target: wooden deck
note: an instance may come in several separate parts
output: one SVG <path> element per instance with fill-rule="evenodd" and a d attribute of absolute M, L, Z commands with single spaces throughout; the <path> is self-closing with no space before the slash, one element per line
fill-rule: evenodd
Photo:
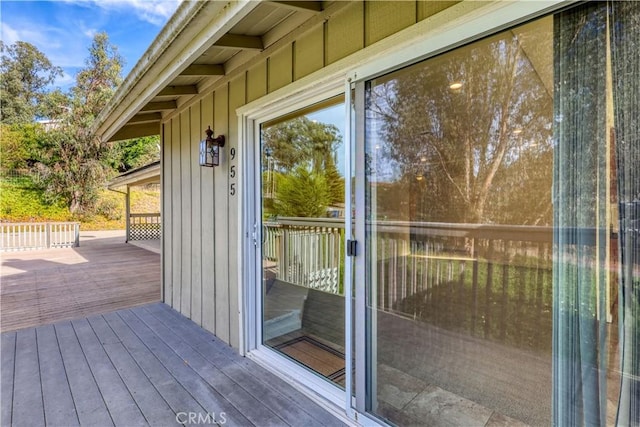
<path fill-rule="evenodd" d="M 9 331 L 92 315 L 159 301 L 160 297 L 160 256 L 147 250 L 124 243 L 124 237 L 93 238 L 98 232 L 81 239 L 81 247 L 1 253 L 2 265 L 0 272 L 0 331 Z"/>
<path fill-rule="evenodd" d="M 220 425 L 254 426 L 322 426 L 343 425 L 340 421 L 286 383 L 253 362 L 238 355 L 234 350 L 163 303 L 156 303 L 75 320 L 2 333 L 2 400 L 0 425 L 4 426 L 143 425 L 164 426 L 185 423 L 190 415 L 211 424 L 214 418 Z"/>

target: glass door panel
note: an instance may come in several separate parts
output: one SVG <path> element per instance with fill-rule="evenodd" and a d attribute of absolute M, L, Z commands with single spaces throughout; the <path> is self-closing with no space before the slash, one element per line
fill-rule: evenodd
<path fill-rule="evenodd" d="M 345 169 L 343 149 L 344 107 L 342 96 L 265 123 L 261 124 L 262 228 L 262 291 L 263 295 L 262 328 L 263 344 L 275 350 L 339 386 L 344 388 L 345 376 L 344 289 L 343 276 L 345 255 L 344 250 L 344 173 Z"/>
<path fill-rule="evenodd" d="M 366 304 L 367 411 L 398 425 L 549 425 L 555 419 L 558 424 L 614 424 L 621 378 L 618 345 L 617 206 L 613 132 L 615 108 L 611 94 L 612 77 L 604 46 L 605 8 L 596 4 L 537 20 L 366 82 L 364 153 Z"/>

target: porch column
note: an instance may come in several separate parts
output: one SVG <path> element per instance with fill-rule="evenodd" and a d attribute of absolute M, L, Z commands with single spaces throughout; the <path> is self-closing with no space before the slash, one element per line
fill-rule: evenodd
<path fill-rule="evenodd" d="M 126 220 L 126 242 L 130 242 L 130 187 L 131 186 L 127 185 L 126 198 L 125 198 Z"/>

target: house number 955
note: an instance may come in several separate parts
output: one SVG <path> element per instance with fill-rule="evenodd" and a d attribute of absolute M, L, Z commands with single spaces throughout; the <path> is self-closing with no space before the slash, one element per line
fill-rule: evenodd
<path fill-rule="evenodd" d="M 230 180 L 229 187 L 230 195 L 235 197 L 236 192 L 235 181 L 231 181 Z M 235 165 L 231 165 L 229 171 L 229 177 L 233 180 L 236 176 L 236 167 Z M 234 160 L 236 156 L 236 152 L 235 148 L 231 148 L 230 151 L 230 156 L 232 161 Z"/>

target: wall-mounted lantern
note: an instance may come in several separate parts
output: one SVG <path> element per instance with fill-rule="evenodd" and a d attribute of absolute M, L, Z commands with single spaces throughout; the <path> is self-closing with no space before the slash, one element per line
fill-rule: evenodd
<path fill-rule="evenodd" d="M 209 125 L 205 132 L 207 135 L 206 139 L 202 140 L 200 143 L 200 166 L 205 166 L 209 167 L 218 166 L 220 163 L 220 148 L 224 147 L 225 143 L 225 139 L 224 135 L 220 135 L 214 139 L 212 136 L 214 132 L 211 129 Z"/>

